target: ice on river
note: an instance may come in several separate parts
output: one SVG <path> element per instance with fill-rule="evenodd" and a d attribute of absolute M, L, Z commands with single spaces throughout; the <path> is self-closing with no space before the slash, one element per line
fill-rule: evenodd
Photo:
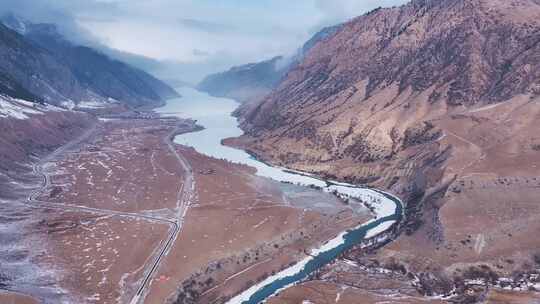
<path fill-rule="evenodd" d="M 178 135 L 174 138 L 176 143 L 193 147 L 200 153 L 216 158 L 251 166 L 257 170 L 257 175 L 273 179 L 279 181 L 308 186 L 316 186 L 327 192 L 336 192 L 339 196 L 356 198 L 372 206 L 377 218 L 381 218 L 393 215 L 396 211 L 396 203 L 381 192 L 344 183 L 333 182 L 327 183 L 308 174 L 271 166 L 259 161 L 244 151 L 222 145 L 222 140 L 231 137 L 237 137 L 243 134 L 236 119 L 231 114 L 239 104 L 231 99 L 213 97 L 190 88 L 181 88 L 177 90 L 183 97 L 171 100 L 163 107 L 157 111 L 167 115 L 173 114 L 183 118 L 189 118 L 196 119 L 198 124 L 206 128 L 201 131 Z M 290 277 L 300 273 L 308 263 L 319 255 L 332 250 L 345 243 L 345 236 L 349 231 L 344 231 L 318 248 L 312 249 L 309 256 L 295 264 L 263 280 L 231 299 L 227 304 L 234 304 L 243 303 L 250 300 L 253 295 L 262 288 L 280 279 Z M 381 223 L 368 231 L 366 237 L 373 237 L 388 229 L 395 221 L 389 220 Z M 280 286 L 274 293 L 291 285 Z M 359 228 L 373 222 L 372 220 L 355 228 Z"/>

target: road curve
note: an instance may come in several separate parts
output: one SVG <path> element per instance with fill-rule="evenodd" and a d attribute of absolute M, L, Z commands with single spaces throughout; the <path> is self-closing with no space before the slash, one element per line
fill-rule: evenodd
<path fill-rule="evenodd" d="M 42 178 L 42 184 L 28 195 L 25 203 L 34 208 L 67 210 L 82 211 L 96 214 L 107 215 L 121 216 L 160 222 L 170 226 L 170 233 L 152 263 L 145 272 L 144 277 L 133 298 L 129 303 L 132 304 L 138 304 L 143 300 L 149 285 L 155 273 L 163 259 L 169 251 L 181 230 L 184 218 L 190 205 L 190 199 L 193 195 L 194 185 L 193 173 L 189 162 L 181 155 L 177 151 L 174 146 L 173 140 L 174 136 L 180 132 L 177 126 L 164 140 L 170 150 L 176 158 L 184 171 L 184 181 L 177 195 L 177 204 L 178 208 L 177 217 L 173 219 L 164 218 L 129 212 L 124 212 L 73 205 L 69 205 L 38 200 L 37 197 L 46 189 L 51 185 L 50 178 L 43 170 L 43 165 L 55 158 L 56 156 L 77 145 L 92 135 L 98 126 L 98 121 L 91 126 L 91 128 L 75 139 L 63 145 L 39 161 L 32 165 L 32 169 L 34 174 Z"/>

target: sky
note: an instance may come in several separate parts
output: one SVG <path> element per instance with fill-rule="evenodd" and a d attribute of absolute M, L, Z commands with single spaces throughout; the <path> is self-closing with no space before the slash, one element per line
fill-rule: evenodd
<path fill-rule="evenodd" d="M 325 26 L 340 23 L 380 6 L 386 7 L 403 4 L 406 0 L 1 0 L 0 13 L 13 12 L 35 22 L 53 22 L 59 24 L 65 34 L 86 44 L 97 44 L 111 48 L 125 55 L 125 59 L 165 78 L 175 78 L 194 83 L 200 80 L 206 74 L 223 70 L 235 65 L 259 61 L 279 55 L 291 55 L 312 35 Z"/>

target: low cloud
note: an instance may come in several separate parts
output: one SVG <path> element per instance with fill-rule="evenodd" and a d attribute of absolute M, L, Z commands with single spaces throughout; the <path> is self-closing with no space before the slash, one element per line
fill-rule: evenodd
<path fill-rule="evenodd" d="M 341 22 L 363 13 L 378 6 L 389 6 L 404 3 L 404 0 L 300 0 L 296 1 L 284 0 L 234 0 L 224 1 L 202 0 L 1 0 L 0 13 L 13 12 L 35 22 L 57 23 L 63 34 L 80 43 L 100 46 L 109 53 L 120 54 L 123 58 L 163 77 L 173 77 L 176 72 L 179 78 L 193 82 L 200 80 L 205 74 L 218 71 L 234 65 L 266 59 L 279 55 L 293 54 L 297 48 L 321 27 Z M 104 45 L 114 49 L 108 51 Z"/>

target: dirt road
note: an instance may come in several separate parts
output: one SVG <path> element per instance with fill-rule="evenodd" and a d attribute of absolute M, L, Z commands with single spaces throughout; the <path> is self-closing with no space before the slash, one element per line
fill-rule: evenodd
<path fill-rule="evenodd" d="M 31 207 L 36 208 L 81 211 L 96 214 L 135 218 L 150 221 L 163 223 L 170 226 L 168 236 L 160 242 L 161 246 L 155 255 L 145 267 L 146 269 L 143 277 L 135 295 L 130 302 L 131 304 L 144 303 L 144 296 L 150 283 L 160 264 L 172 246 L 181 231 L 185 216 L 189 208 L 194 188 L 194 180 L 191 167 L 189 163 L 176 149 L 172 141 L 175 135 L 179 133 L 180 129 L 177 126 L 167 137 L 163 139 L 171 153 L 174 155 L 183 171 L 184 180 L 182 186 L 177 194 L 177 210 L 175 218 L 170 218 L 151 216 L 134 212 L 125 212 L 74 205 L 69 205 L 61 203 L 55 203 L 37 199 L 45 190 L 51 186 L 50 176 L 43 169 L 44 165 L 65 153 L 76 148 L 82 143 L 95 135 L 99 122 L 96 122 L 90 129 L 77 138 L 60 147 L 50 154 L 33 165 L 33 172 L 43 180 L 39 188 L 31 192 L 28 196 L 26 201 Z"/>

